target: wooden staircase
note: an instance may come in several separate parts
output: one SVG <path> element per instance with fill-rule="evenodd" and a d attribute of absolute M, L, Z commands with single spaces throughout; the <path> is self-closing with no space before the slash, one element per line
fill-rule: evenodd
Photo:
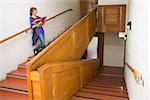
<path fill-rule="evenodd" d="M 124 81 L 122 68 L 112 67 L 104 67 L 101 73 L 94 79 L 86 85 L 73 96 L 72 100 L 129 100 L 127 91 L 126 86 Z M 11 72 L 7 74 L 7 79 L 3 81 L 0 82 L 0 100 L 18 100 L 19 97 L 19 100 L 27 100 L 28 98 L 27 82 L 26 77 L 26 72 L 25 63 L 19 65 L 18 70 Z"/>
<path fill-rule="evenodd" d="M 30 56 L 32 57 L 28 57 L 27 59 L 28 60 L 18 65 L 18 69 L 7 74 L 7 76 L 5 80 L 1 81 L 0 82 L 0 100 L 18 100 L 19 97 L 19 100 L 28 100 L 28 95 L 27 80 L 27 74 L 26 67 L 27 65 L 26 64 L 35 56 Z M 66 30 L 57 37 L 52 40 L 52 41 L 47 44 L 47 46 L 53 42 L 58 38 L 72 26 L 69 26 Z"/>
<path fill-rule="evenodd" d="M 76 93 L 72 99 L 73 100 L 129 100 L 127 91 L 126 86 L 124 81 L 122 68 L 110 67 L 104 67 L 101 73 L 94 79 L 89 83 L 87 85 L 83 86 L 83 88 Z"/>
<path fill-rule="evenodd" d="M 28 60 L 18 65 L 18 69 L 7 74 L 7 76 L 5 80 L 1 81 L 0 82 L 0 100 L 18 100 L 19 97 L 19 100 L 28 100 L 28 95 L 27 80 L 27 74 L 26 67 L 27 65 L 26 64 L 35 56 L 30 56 L 32 57 L 28 57 L 27 59 Z M 52 41 L 47 44 L 47 46 L 53 42 L 58 38 L 72 26 L 69 26 L 66 30 L 57 37 L 52 40 Z"/>
<path fill-rule="evenodd" d="M 117 68 L 108 68 L 104 67 L 100 74 L 96 77 L 94 77 L 98 74 L 99 68 L 99 59 L 95 60 L 81 60 L 81 57 L 84 53 L 91 39 L 95 35 L 96 21 L 96 9 L 94 11 L 88 14 L 73 26 L 69 29 L 55 41 L 46 47 L 42 52 L 32 59 L 32 57 L 29 57 L 26 62 L 18 65 L 18 70 L 8 73 L 6 80 L 0 81 L 0 100 L 29 100 L 27 99 L 34 100 L 71 100 L 66 98 L 71 98 L 74 100 L 101 100 L 99 99 L 106 100 L 128 100 L 128 96 L 125 83 L 122 75 L 123 71 L 119 69 L 122 72 L 119 72 Z M 28 81 L 28 86 L 26 85 Z M 27 68 L 27 73 L 26 71 Z"/>

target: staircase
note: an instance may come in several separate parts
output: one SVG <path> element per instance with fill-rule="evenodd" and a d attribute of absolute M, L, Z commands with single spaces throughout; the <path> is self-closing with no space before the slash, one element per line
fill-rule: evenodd
<path fill-rule="evenodd" d="M 112 67 L 104 67 L 101 73 L 94 79 L 89 83 L 83 87 L 80 91 L 73 96 L 72 100 L 129 100 L 127 91 L 123 76 L 123 70 L 122 68 Z"/>
<path fill-rule="evenodd" d="M 0 100 L 27 100 L 28 98 L 28 91 L 27 87 L 26 72 L 25 63 L 24 63 L 20 65 L 19 64 L 18 70 L 8 73 L 7 76 L 6 80 L 4 80 L 0 82 Z"/>
<path fill-rule="evenodd" d="M 26 62 L 24 62 L 18 65 L 18 69 L 7 74 L 7 76 L 5 80 L 1 81 L 0 82 L 0 100 L 18 100 L 19 97 L 19 100 L 28 100 L 28 95 L 27 80 L 26 64 L 26 63 L 30 61 L 34 56 L 30 56 L 32 57 L 28 57 Z M 47 44 L 47 46 L 51 44 L 53 42 L 58 38 L 72 26 L 69 26 L 65 31 L 52 40 L 52 41 Z"/>
<path fill-rule="evenodd" d="M 28 95 L 27 80 L 26 64 L 26 63 L 30 61 L 34 56 L 30 56 L 32 57 L 28 57 L 26 62 L 24 62 L 18 65 L 18 69 L 7 74 L 7 76 L 5 80 L 1 81 L 0 82 L 0 100 L 18 100 L 19 97 L 19 100 L 26 100 L 28 99 Z M 52 40 L 52 41 L 47 44 L 47 46 L 57 39 L 58 38 L 72 26 L 69 26 L 66 30 L 57 37 Z"/>
<path fill-rule="evenodd" d="M 85 51 L 91 39 L 95 35 L 96 21 L 96 9 L 83 18 L 78 22 L 74 25 L 61 36 L 56 40 L 48 45 L 40 54 L 35 57 L 29 57 L 26 62 L 18 65 L 18 70 L 8 73 L 6 80 L 0 81 L 0 100 L 27 100 L 29 96 L 30 100 L 56 100 L 55 98 L 70 97 L 77 91 L 79 92 L 73 96 L 72 100 L 100 100 L 98 99 L 107 100 L 128 100 L 128 96 L 125 84 L 123 77 L 123 73 L 122 69 L 118 68 L 104 67 L 100 74 L 94 79 L 95 75 L 96 74 L 92 74 L 97 71 L 98 61 L 81 61 L 81 57 Z M 70 92 L 74 91 L 74 87 L 76 90 L 70 96 Z M 51 82 L 57 83 L 55 85 L 51 85 Z M 91 82 L 87 81 L 92 78 L 94 78 Z M 81 84 L 88 82 L 85 86 Z M 65 90 L 67 90 L 65 95 L 63 90 Z M 28 75 L 28 87 L 27 84 L 27 77 Z M 70 61 L 78 61 L 75 63 Z M 57 77 L 51 77 L 51 75 L 55 76 Z M 51 98 L 49 99 L 42 99 L 44 98 Z M 60 88 L 62 85 L 63 84 L 63 88 Z M 81 88 L 80 90 L 80 86 L 84 86 Z M 26 65 L 27 67 L 27 72 L 26 71 Z M 66 83 L 70 82 L 69 85 Z M 51 62 L 56 62 L 55 64 Z M 58 89 L 57 91 L 53 89 Z M 68 100 L 67 98 L 63 100 Z M 65 76 L 65 78 L 61 77 Z M 28 72 L 27 76 L 26 74 Z M 83 76 L 81 77 L 78 76 Z M 56 99 L 59 100 L 61 99 Z"/>

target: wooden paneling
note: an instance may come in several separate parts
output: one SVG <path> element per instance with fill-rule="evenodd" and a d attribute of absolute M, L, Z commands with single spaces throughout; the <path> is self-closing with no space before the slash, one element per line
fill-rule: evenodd
<path fill-rule="evenodd" d="M 97 49 L 98 59 L 100 59 L 100 72 L 102 70 L 103 66 L 104 52 L 104 33 L 97 32 L 95 36 L 98 37 L 98 48 Z"/>
<path fill-rule="evenodd" d="M 66 62 L 52 63 L 46 64 L 42 66 L 36 71 L 31 72 L 31 78 L 33 90 L 33 99 L 36 100 L 70 100 L 71 98 L 83 85 L 88 83 L 94 76 L 98 74 L 99 62 L 99 60 L 82 60 L 78 61 L 72 61 Z M 40 78 L 35 77 L 35 75 L 39 77 Z"/>
<path fill-rule="evenodd" d="M 98 24 L 99 32 L 115 32 L 113 33 L 121 32 L 125 32 L 125 26 L 126 10 L 126 5 L 100 5 L 98 8 L 98 13 L 99 17 L 98 20 L 99 18 Z"/>
<path fill-rule="evenodd" d="M 41 52 L 30 61 L 27 64 L 27 74 L 28 86 L 29 96 L 31 100 L 33 99 L 33 93 L 32 95 L 33 88 L 33 84 L 31 78 L 31 72 L 32 72 L 36 71 L 39 67 L 48 63 L 57 62 L 80 60 L 86 50 L 89 43 L 92 37 L 94 36 L 96 28 L 96 10 L 94 10 L 90 13 L 89 13 L 75 24 L 70 28 L 63 34 L 53 42 L 49 45 Z M 47 76 L 42 76 L 45 77 L 47 80 Z"/>

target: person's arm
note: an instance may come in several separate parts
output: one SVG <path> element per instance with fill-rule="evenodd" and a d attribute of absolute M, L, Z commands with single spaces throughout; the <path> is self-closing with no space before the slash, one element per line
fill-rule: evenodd
<path fill-rule="evenodd" d="M 37 28 L 35 27 L 39 27 L 44 24 L 41 22 L 37 23 L 39 24 L 33 24 L 37 21 L 40 21 L 40 19 L 37 19 L 33 21 L 33 19 L 34 18 L 30 17 L 30 25 L 32 29 Z"/>
<path fill-rule="evenodd" d="M 39 23 L 32 26 L 33 29 L 39 27 L 43 25 L 43 22 L 39 22 Z"/>
<path fill-rule="evenodd" d="M 37 19 L 31 22 L 33 23 L 31 24 L 36 25 L 34 24 L 38 21 L 41 21 L 41 19 Z"/>

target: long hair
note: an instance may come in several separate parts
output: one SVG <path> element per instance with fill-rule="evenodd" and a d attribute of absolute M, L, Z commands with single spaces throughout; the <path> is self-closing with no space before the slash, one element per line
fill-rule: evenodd
<path fill-rule="evenodd" d="M 38 10 L 37 9 L 36 7 L 31 7 L 30 10 L 30 15 L 31 17 L 34 10 Z"/>

